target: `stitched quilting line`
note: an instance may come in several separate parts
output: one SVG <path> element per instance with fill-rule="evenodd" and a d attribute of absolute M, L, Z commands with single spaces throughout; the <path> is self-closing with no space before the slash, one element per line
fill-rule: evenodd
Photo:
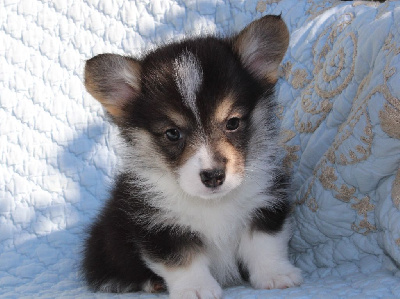
<path fill-rule="evenodd" d="M 69 205 L 79 210 L 78 206 L 82 199 L 77 202 L 72 202 L 66 201 L 63 195 L 55 191 L 50 191 L 44 188 L 41 185 L 34 181 L 28 176 L 22 174 L 14 168 L 10 171 L 15 175 L 19 176 L 20 179 L 24 180 L 24 182 L 28 182 L 35 186 L 35 192 L 39 189 L 44 192 L 47 192 L 53 198 L 55 195 L 59 198 L 63 198 L 63 203 L 58 202 L 55 204 L 53 203 L 49 205 L 42 208 L 38 208 L 33 204 L 24 199 L 18 202 L 22 205 L 21 206 L 26 208 L 33 207 L 34 209 L 35 218 L 37 218 L 38 213 L 39 214 L 55 225 L 57 225 L 57 229 L 53 231 L 53 227 L 51 232 L 63 230 L 66 228 L 64 227 L 60 227 L 60 224 L 47 217 L 45 213 L 49 213 L 48 208 L 49 208 L 61 205 L 65 210 Z M 27 228 L 23 228 L 23 224 L 16 224 L 13 222 L 14 226 L 28 232 L 30 234 L 38 235 L 42 236 L 44 234 L 38 234 L 35 230 L 31 225 Z M 2 216 L 10 220 L 12 216 L 12 212 L 4 213 L 3 211 Z M 88 194 L 89 194 L 95 198 L 97 198 L 90 190 L 86 190 Z M 9 191 L 6 185 L 5 192 L 9 192 L 15 197 L 13 192 Z M 30 223 L 35 223 L 35 220 L 31 220 Z M 8 164 L 6 168 L 11 168 Z M 66 217 L 68 215 L 64 213 Z M 48 163 L 46 164 L 52 166 Z"/>
<path fill-rule="evenodd" d="M 13 114 L 9 114 L 10 116 L 14 118 L 18 121 L 24 126 L 28 129 L 35 131 L 38 133 L 51 141 L 51 143 L 55 144 L 59 147 L 60 147 L 65 151 L 63 152 L 68 152 L 73 156 L 77 157 L 75 153 L 71 152 L 69 148 L 68 147 L 58 143 L 57 141 L 50 139 L 46 136 L 45 132 L 41 132 L 39 129 L 33 128 L 26 123 L 21 119 L 20 118 Z M 83 163 L 87 166 L 92 166 L 96 168 L 96 170 L 101 171 L 104 176 L 108 178 L 111 178 L 112 176 L 106 173 L 103 169 L 95 167 L 94 165 L 90 164 L 88 160 L 84 159 L 79 159 L 79 163 Z M 51 165 L 57 172 L 62 173 L 68 178 L 75 182 L 77 182 L 78 181 L 74 180 L 72 176 L 69 176 L 62 172 L 61 172 L 59 168 L 52 165 Z M 86 190 L 90 193 L 91 193 L 89 189 Z M 95 140 L 94 143 L 96 143 Z"/>
<path fill-rule="evenodd" d="M 24 46 L 30 48 L 34 50 L 40 54 L 40 56 L 45 57 L 51 62 L 59 65 L 61 69 L 66 70 L 79 77 L 81 82 L 81 73 L 76 72 L 76 69 L 69 69 L 63 66 L 59 60 L 60 59 L 53 59 L 48 56 L 39 49 L 31 45 L 23 43 L 21 39 L 17 37 L 15 37 L 9 32 L 2 28 L 3 32 L 15 40 L 20 42 Z M 80 49 L 73 46 L 71 43 L 72 40 L 61 40 L 60 45 L 63 45 L 65 48 L 65 43 L 69 47 L 68 50 L 72 50 L 79 53 L 82 56 L 89 58 L 86 53 L 80 51 Z M 28 25 L 36 26 L 36 28 L 40 28 L 42 32 L 52 38 L 56 38 L 59 36 L 54 36 L 51 31 L 33 21 Z M 122 46 L 120 47 L 107 41 L 109 46 L 113 46 L 119 49 L 119 50 L 123 50 Z M 104 37 L 97 35 L 99 41 L 104 41 Z M 63 16 L 68 20 L 73 20 L 66 15 L 59 13 Z M 58 13 L 54 8 L 48 7 L 48 8 L 53 10 Z M 84 29 L 90 33 L 93 33 L 89 30 Z M 63 53 L 59 53 L 60 56 Z M 57 41 L 60 41 L 58 38 Z M 4 28 L 4 23 L 3 26 Z"/>
<path fill-rule="evenodd" d="M 18 42 L 24 46 L 31 49 L 39 54 L 39 56 L 48 59 L 49 64 L 54 63 L 55 63 L 59 65 L 60 69 L 68 73 L 67 76 L 63 75 L 63 77 L 68 78 L 69 78 L 70 81 L 71 75 L 76 76 L 79 81 L 82 82 L 82 75 L 76 72 L 72 72 L 63 67 L 59 61 L 56 62 L 47 56 L 42 54 L 40 50 L 35 48 L 32 46 L 24 44 L 22 41 L 11 36 L 8 32 L 2 31 L 3 32 L 14 40 Z M 8 64 L 14 68 L 17 68 L 25 72 L 29 72 L 27 71 L 31 69 L 26 69 L 22 67 L 18 64 L 11 64 L 6 60 Z M 42 77 L 40 77 L 30 72 L 29 76 L 37 78 L 40 82 L 45 84 L 45 82 Z M 83 105 L 76 100 L 78 99 L 75 99 L 65 94 L 63 94 L 67 97 L 72 100 L 80 106 L 82 106 Z M 52 88 L 53 89 L 51 84 L 47 85 L 47 86 Z M 54 82 L 50 80 L 47 82 L 51 83 Z"/>
<path fill-rule="evenodd" d="M 75 19 L 67 14 L 64 13 L 60 11 L 58 11 L 53 7 L 49 6 L 49 3 L 45 1 L 40 1 L 40 0 L 37 2 L 41 2 L 45 7 L 61 17 L 63 17 L 68 21 L 74 22 L 74 26 L 78 26 Z M 101 35 L 89 29 L 84 28 L 83 26 L 79 26 L 79 30 L 85 32 L 90 33 L 91 36 L 96 36 L 99 40 L 107 42 L 111 45 L 110 41 L 104 40 L 104 36 Z M 103 13 L 100 12 L 97 8 L 89 6 L 85 1 L 82 1 L 83 4 L 97 12 L 98 14 L 104 17 L 107 17 L 109 21 L 112 20 L 116 20 L 113 18 L 111 18 Z M 31 22 L 33 23 L 38 27 L 42 29 L 42 31 L 48 34 L 53 37 L 57 37 L 52 35 L 50 30 L 47 28 L 35 22 Z M 126 30 L 128 29 L 133 30 L 133 28 L 128 25 L 123 23 L 120 19 L 120 23 L 124 25 L 124 29 Z M 76 48 L 75 48 L 80 54 L 84 55 L 85 54 L 81 52 Z M 117 47 L 119 50 L 123 50 L 122 45 L 121 47 Z M 20 14 L 24 16 L 29 17 L 29 15 Z"/>
<path fill-rule="evenodd" d="M 21 179 L 30 183 L 36 188 L 40 188 L 41 191 L 48 193 L 52 197 L 56 195 L 58 197 L 62 197 L 64 200 L 63 205 L 70 204 L 74 206 L 80 203 L 85 198 L 79 198 L 79 201 L 76 203 L 67 201 L 62 194 L 56 191 L 51 191 L 45 188 L 40 184 L 32 179 L 29 175 L 22 173 L 13 167 L 6 165 L 7 168 L 11 169 L 12 173 L 18 175 Z M 52 170 L 55 170 L 58 174 L 58 175 L 62 174 L 66 178 L 78 185 L 94 198 L 98 198 L 95 193 L 94 193 L 86 186 L 82 186 L 82 184 L 79 184 L 79 180 L 75 180 L 74 178 L 69 176 L 63 172 L 59 170 L 59 168 L 49 163 L 46 163 L 46 166 L 50 166 Z M 26 200 L 19 202 L 21 203 L 25 202 L 29 206 L 35 206 Z M 36 207 L 34 211 L 39 211 L 42 210 Z M 43 208 L 45 209 L 54 204 L 50 204 L 50 205 Z M 9 190 L 6 187 L 5 191 Z M 60 204 L 59 202 L 54 205 Z M 9 191 L 13 194 L 15 193 Z"/>
<path fill-rule="evenodd" d="M 40 47 L 41 43 L 37 48 L 32 45 L 23 42 L 23 40 L 17 37 L 14 37 L 11 33 L 6 30 L 2 30 L 1 32 L 5 34 L 11 38 L 15 41 L 18 42 L 25 47 L 31 49 L 41 56 L 40 57 L 48 59 L 49 62 L 53 64 L 57 64 L 60 68 L 61 69 L 67 71 L 71 76 L 71 74 L 77 76 L 82 82 L 82 74 L 83 70 L 82 69 L 78 73 L 76 68 L 75 68 L 71 70 L 63 66 L 60 61 L 59 56 L 63 54 L 62 52 L 58 53 L 58 55 L 57 59 L 53 59 L 41 51 Z M 80 52 L 80 50 L 79 49 L 74 47 L 68 42 L 69 49 L 67 50 L 73 50 L 81 55 L 86 57 L 86 53 Z M 37 25 L 37 23 L 33 22 L 32 21 L 32 25 L 34 25 L 42 29 L 43 32 L 46 33 L 43 29 L 43 27 Z M 64 41 L 58 45 L 66 47 L 65 46 Z M 56 37 L 49 34 L 49 37 L 54 38 Z M 12 65 L 15 66 L 15 64 Z"/>
<path fill-rule="evenodd" d="M 98 9 L 98 8 L 88 4 L 85 0 L 81 2 L 93 11 L 97 11 L 98 15 L 108 18 L 108 22 L 116 20 L 116 19 L 106 14 L 102 11 Z M 152 48 L 155 44 L 155 35 L 146 37 L 148 38 L 146 45 L 143 45 L 139 51 L 142 52 L 146 48 Z M 138 28 L 135 29 L 130 25 L 123 21 L 121 15 L 121 11 L 117 14 L 121 17 L 117 21 L 124 26 L 125 31 L 138 31 Z M 75 22 L 75 21 L 71 16 L 71 18 L 66 14 L 61 11 L 57 11 L 54 7 L 49 7 L 48 2 L 42 1 L 44 0 L 39 0 L 43 5 L 47 5 L 48 8 L 53 10 L 57 13 Z M 100 39 L 104 41 L 104 37 L 89 29 L 83 28 L 83 30 L 95 35 Z M 180 7 L 184 8 L 185 12 L 184 15 L 188 14 L 187 13 L 187 7 L 180 5 L 176 2 Z M 144 6 L 148 14 L 152 16 L 152 12 L 149 11 L 147 6 Z M 161 25 L 167 25 L 169 24 L 161 21 L 157 21 Z M 172 31 L 176 34 L 179 34 L 173 26 L 168 28 L 174 28 Z M 118 47 L 119 50 L 124 50 L 123 47 Z M 217 25 L 215 18 L 213 23 Z M 137 26 L 139 23 L 137 21 Z"/>
<path fill-rule="evenodd" d="M 62 119 L 55 115 L 51 113 L 51 109 L 45 106 L 43 101 L 37 102 L 36 103 L 35 98 L 28 96 L 24 94 L 25 98 L 31 100 L 32 104 L 39 107 L 44 111 L 48 113 L 54 118 L 60 122 L 63 127 L 69 127 L 65 125 L 65 119 Z M 105 116 L 98 113 L 102 110 L 98 109 L 90 110 L 90 115 L 93 117 L 94 123 L 101 123 L 105 121 Z M 95 109 L 92 107 L 82 107 L 82 103 L 79 103 L 78 100 L 71 97 L 64 93 L 61 93 L 61 96 L 66 98 L 68 103 L 75 104 L 77 109 L 83 109 L 88 108 Z M 31 82 L 36 86 L 41 84 L 45 87 L 48 88 L 52 91 L 54 91 L 50 83 L 47 83 L 42 80 L 41 81 L 39 76 L 32 74 L 27 75 L 33 79 L 37 79 L 37 82 Z M 9 84 L 14 89 L 8 88 L 17 95 L 15 81 L 11 81 L 8 83 L 13 83 L 13 85 Z M 14 67 L 26 72 L 24 68 L 14 65 Z M 53 94 L 56 96 L 58 94 Z M 87 136 L 89 139 L 91 137 Z"/>
<path fill-rule="evenodd" d="M 51 113 L 49 108 L 45 106 L 43 102 L 36 102 L 35 103 L 34 98 L 26 97 L 26 99 L 30 99 L 32 104 L 33 105 L 41 108 L 41 110 L 47 113 L 53 118 L 59 121 L 59 126 L 65 128 L 69 129 L 71 128 L 64 123 L 67 122 L 63 119 L 60 119 L 58 116 Z M 75 104 L 77 109 L 82 109 L 82 105 L 75 99 L 74 99 L 63 93 L 61 95 L 68 99 L 68 103 Z M 103 122 L 105 121 L 104 117 L 103 117 L 97 113 L 99 113 L 99 111 L 91 111 L 91 115 L 93 118 L 98 117 L 98 119 L 93 119 L 96 121 L 93 123 L 98 123 Z M 38 80 L 38 84 L 42 84 L 46 87 L 51 88 L 49 89 L 53 90 L 51 84 L 47 83 L 42 80 L 40 80 L 41 78 L 31 73 L 31 74 L 28 75 L 32 78 L 36 78 Z M 83 130 L 82 133 L 87 139 L 94 140 L 88 134 L 87 130 Z M 21 67 L 16 65 L 11 65 L 15 68 L 18 68 L 24 72 L 26 72 L 26 70 L 25 69 Z M 16 87 L 15 84 L 10 86 L 15 90 Z M 13 81 L 9 82 L 12 83 L 16 83 Z M 9 110 L 5 109 L 3 110 L 7 111 Z M 9 89 L 12 90 L 11 88 Z"/>
<path fill-rule="evenodd" d="M 65 70 L 68 74 L 67 78 L 71 78 L 71 70 L 69 70 L 62 65 L 59 60 L 54 60 L 49 57 L 48 56 L 43 54 L 40 49 L 38 49 L 31 45 L 28 45 L 24 43 L 18 38 L 14 37 L 11 33 L 4 30 L 2 31 L 6 34 L 15 41 L 16 41 L 20 42 L 23 46 L 27 47 L 38 53 L 41 57 L 45 57 L 49 62 L 58 64 L 60 67 L 60 69 Z M 37 27 L 42 29 L 42 31 L 48 34 L 52 37 L 53 37 L 50 33 L 45 27 L 39 26 L 34 22 L 31 23 L 37 26 Z M 76 68 L 72 70 L 72 75 L 75 76 L 81 81 L 81 74 L 76 72 Z M 71 100 L 73 100 L 73 102 L 78 103 L 78 100 L 67 95 L 64 95 L 67 97 Z M 42 78 L 35 75 L 31 73 L 31 74 L 28 75 L 38 78 L 40 82 L 42 82 Z M 77 51 L 77 52 L 82 55 L 86 55 L 85 54 L 79 51 L 79 49 L 72 47 L 73 50 Z M 22 71 L 27 72 L 27 70 L 21 67 L 17 66 L 18 68 L 24 70 Z M 52 117 L 56 117 L 57 116 L 53 115 L 49 112 Z M 88 135 L 84 133 L 89 139 L 91 139 Z M 68 19 L 69 19 L 65 14 L 64 16 Z M 52 87 L 50 83 L 48 86 Z M 38 105 L 41 107 L 45 110 L 41 105 Z M 17 65 L 11 65 L 14 67 Z M 36 104 L 38 103 L 33 102 Z M 104 122 L 104 117 L 103 120 Z"/>
<path fill-rule="evenodd" d="M 43 131 L 38 128 L 35 128 L 31 126 L 26 122 L 23 121 L 23 119 L 14 114 L 14 111 L 7 108 L 2 108 L 5 113 L 15 118 L 22 123 L 26 125 L 29 129 L 37 131 L 47 138 L 50 142 L 55 143 L 65 151 L 69 150 L 69 147 L 60 143 L 55 139 L 53 139 L 49 136 L 47 136 L 48 131 Z M 57 116 L 50 113 L 49 110 L 39 104 L 28 97 L 27 98 L 26 96 L 24 101 L 28 101 L 29 98 L 31 104 L 34 106 L 38 106 L 42 113 L 47 113 L 51 118 L 56 120 L 59 122 L 58 127 L 64 129 L 73 131 L 73 133 L 77 133 L 77 131 L 66 124 L 65 120 L 59 119 Z M 89 137 L 87 128 L 86 126 L 85 130 L 81 130 L 79 133 L 87 139 L 93 141 L 93 143 L 97 143 L 95 139 L 93 137 Z M 100 118 L 100 123 L 105 122 L 104 118 Z"/>

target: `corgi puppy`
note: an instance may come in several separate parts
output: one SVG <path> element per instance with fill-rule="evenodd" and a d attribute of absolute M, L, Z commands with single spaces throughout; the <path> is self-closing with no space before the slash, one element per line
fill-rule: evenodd
<path fill-rule="evenodd" d="M 118 127 L 122 141 L 120 145 L 122 165 L 107 203 L 90 229 L 85 245 L 83 263 L 84 278 L 92 290 L 109 292 L 158 291 L 168 290 L 171 298 L 222 298 L 222 287 L 238 284 L 246 279 L 256 289 L 286 288 L 299 285 L 302 279 L 300 270 L 288 261 L 288 242 L 290 235 L 288 215 L 290 209 L 287 197 L 288 178 L 282 169 L 277 138 L 278 129 L 275 112 L 274 86 L 278 78 L 278 67 L 287 49 L 289 36 L 287 28 L 280 16 L 266 16 L 253 22 L 236 35 L 230 38 L 198 37 L 169 44 L 152 51 L 140 59 L 112 54 L 101 54 L 87 61 L 85 68 L 85 86 L 89 93 L 102 104 L 113 122 Z"/>

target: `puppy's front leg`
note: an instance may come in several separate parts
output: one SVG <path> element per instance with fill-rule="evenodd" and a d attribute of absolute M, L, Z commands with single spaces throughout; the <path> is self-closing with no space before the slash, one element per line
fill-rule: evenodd
<path fill-rule="evenodd" d="M 197 256 L 192 257 L 190 263 L 183 265 L 170 265 L 160 262 L 153 262 L 148 260 L 146 261 L 148 265 L 153 271 L 164 279 L 167 285 L 171 299 L 217 299 L 222 297 L 222 290 L 218 283 L 212 276 L 209 269 L 209 262 L 206 256 L 202 254 L 198 254 Z"/>
<path fill-rule="evenodd" d="M 196 234 L 183 228 L 180 229 L 164 227 L 156 230 L 147 231 L 142 242 L 143 257 L 148 267 L 159 276 L 163 278 L 166 283 L 171 299 L 208 299 L 221 298 L 222 294 L 222 289 L 210 273 L 209 260 L 206 255 L 204 246 L 200 237 Z"/>
<path fill-rule="evenodd" d="M 295 286 L 301 284 L 302 280 L 301 271 L 290 263 L 288 259 L 288 251 L 289 229 L 288 225 L 284 225 L 281 231 L 271 233 L 261 230 L 247 230 L 242 236 L 239 248 L 239 255 L 244 264 L 249 272 L 249 278 L 250 282 L 254 288 L 263 289 L 270 289 L 277 288 L 281 289 Z"/>

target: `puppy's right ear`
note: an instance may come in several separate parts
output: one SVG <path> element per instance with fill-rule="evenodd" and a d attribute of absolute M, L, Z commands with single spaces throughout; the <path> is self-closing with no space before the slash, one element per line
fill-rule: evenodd
<path fill-rule="evenodd" d="M 108 112 L 114 117 L 119 117 L 123 116 L 125 112 L 124 108 L 128 102 L 135 99 L 140 93 L 141 86 L 140 82 L 141 68 L 140 63 L 132 58 L 114 54 L 101 54 L 92 58 L 86 62 L 84 74 L 85 86 L 88 92 L 103 105 Z"/>

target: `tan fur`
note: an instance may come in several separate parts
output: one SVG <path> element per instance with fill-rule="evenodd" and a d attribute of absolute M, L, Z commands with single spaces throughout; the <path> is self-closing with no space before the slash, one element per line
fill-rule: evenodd
<path fill-rule="evenodd" d="M 214 118 L 215 119 L 217 123 L 221 123 L 225 121 L 229 116 L 230 111 L 231 113 L 232 106 L 234 103 L 232 96 L 228 96 L 224 98 L 218 106 L 215 111 Z"/>
<path fill-rule="evenodd" d="M 225 140 L 223 139 L 218 142 L 217 147 L 218 151 L 222 154 L 221 155 L 227 159 L 226 170 L 227 173 L 244 174 L 244 159 L 243 154 L 237 151 L 235 147 Z"/>
<path fill-rule="evenodd" d="M 179 160 L 178 167 L 182 166 L 184 164 L 197 152 L 199 145 L 200 143 L 201 145 L 201 139 L 195 140 L 193 137 L 192 139 L 181 155 Z"/>
<path fill-rule="evenodd" d="M 178 128 L 184 128 L 188 126 L 188 121 L 183 115 L 176 112 L 172 110 L 170 110 L 166 112 L 166 114 L 169 118 L 171 120 L 175 123 Z"/>

